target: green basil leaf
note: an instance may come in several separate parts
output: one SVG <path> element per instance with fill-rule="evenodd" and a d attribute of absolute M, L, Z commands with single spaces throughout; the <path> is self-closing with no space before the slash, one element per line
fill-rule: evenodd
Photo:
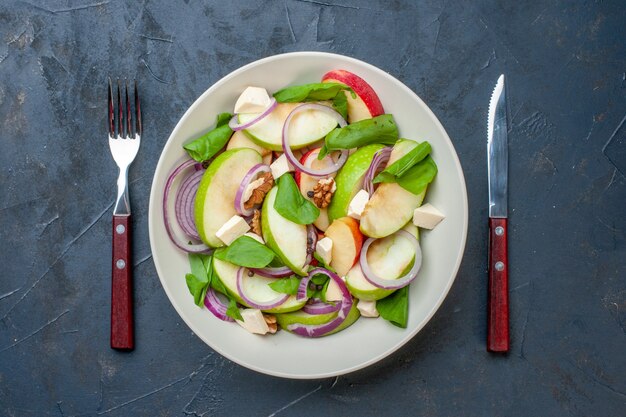
<path fill-rule="evenodd" d="M 285 218 L 295 223 L 304 225 L 313 223 L 316 220 L 320 213 L 319 209 L 312 203 L 304 198 L 291 175 L 282 175 L 278 180 L 278 188 L 276 197 L 274 203 L 274 207 L 279 214 Z"/>
<path fill-rule="evenodd" d="M 395 325 L 402 328 L 406 328 L 408 319 L 408 285 L 396 291 L 387 297 L 377 301 L 376 308 L 380 314 L 380 316 Z"/>
<path fill-rule="evenodd" d="M 320 267 L 324 267 L 323 268 L 333 272 L 336 273 L 336 270 L 334 269 L 324 262 L 324 261 L 319 255 L 316 251 L 315 253 L 314 251 L 313 256 L 318 262 Z M 315 268 L 316 267 L 311 267 L 311 269 Z"/>
<path fill-rule="evenodd" d="M 348 109 L 348 102 L 346 94 L 342 93 L 338 93 L 333 99 L 332 101 L 332 105 L 335 110 L 345 119 L 347 119 Z"/>
<path fill-rule="evenodd" d="M 325 139 L 325 144 L 328 150 L 348 149 L 361 147 L 369 144 L 378 143 L 390 145 L 394 144 L 399 138 L 398 130 L 392 115 L 390 114 L 385 114 L 369 119 L 365 119 L 348 125 L 342 128 L 336 128 L 327 135 Z"/>
<path fill-rule="evenodd" d="M 208 160 L 220 151 L 226 144 L 230 138 L 233 132 L 228 125 L 228 122 L 232 116 L 230 113 L 223 113 L 217 116 L 217 123 L 215 128 L 189 143 L 183 146 L 183 147 L 194 160 L 201 162 Z"/>
<path fill-rule="evenodd" d="M 384 172 L 385 171 L 381 172 L 373 179 L 373 183 L 393 183 L 397 182 L 397 178 L 394 175 Z"/>
<path fill-rule="evenodd" d="M 241 236 L 234 241 L 228 246 L 215 251 L 214 256 L 218 259 L 237 265 L 250 268 L 261 268 L 265 267 L 274 259 L 275 255 L 273 251 L 249 236 Z"/>
<path fill-rule="evenodd" d="M 194 298 L 194 303 L 199 306 L 203 305 L 204 298 L 205 298 L 209 283 L 207 279 L 200 278 L 193 274 L 187 273 L 185 277 L 188 289 Z"/>
<path fill-rule="evenodd" d="M 326 145 L 326 143 L 324 143 L 321 147 L 319 152 L 318 155 L 317 159 L 320 160 L 324 159 L 325 156 L 328 155 L 329 151 Z"/>
<path fill-rule="evenodd" d="M 280 90 L 273 95 L 276 100 L 281 103 L 289 103 L 300 102 L 317 101 L 330 100 L 336 97 L 338 93 L 344 90 L 352 91 L 350 88 L 343 84 L 337 83 L 329 83 L 314 83 L 289 87 Z"/>
<path fill-rule="evenodd" d="M 205 264 L 207 257 L 210 263 L 211 255 L 206 255 L 189 253 L 188 256 L 189 264 L 190 262 L 191 273 L 197 277 L 208 282 L 208 277 L 206 263 Z"/>
<path fill-rule="evenodd" d="M 431 145 L 426 141 L 420 143 L 408 153 L 383 170 L 379 175 L 383 174 L 384 176 L 389 174 L 396 177 L 401 177 L 411 168 L 428 156 L 431 151 Z M 382 179 L 377 181 L 378 175 L 373 181 L 374 183 L 385 182 Z"/>
<path fill-rule="evenodd" d="M 274 281 L 267 285 L 275 291 L 286 294 L 292 295 L 296 295 L 299 286 L 301 281 L 301 278 L 294 276 L 285 278 L 273 280 Z"/>
<path fill-rule="evenodd" d="M 438 171 L 437 166 L 430 156 L 429 156 L 411 168 L 401 177 L 397 178 L 397 182 L 401 187 L 414 194 L 417 195 L 423 192 L 430 183 L 432 182 Z"/>
<path fill-rule="evenodd" d="M 236 320 L 240 320 L 243 321 L 243 317 L 242 317 L 238 306 L 236 301 L 232 298 L 229 299 L 229 304 L 226 313 L 226 315 Z"/>

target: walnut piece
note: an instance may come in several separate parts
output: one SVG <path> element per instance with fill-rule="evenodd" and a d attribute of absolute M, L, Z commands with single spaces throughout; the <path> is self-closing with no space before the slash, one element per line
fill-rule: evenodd
<path fill-rule="evenodd" d="M 274 184 L 274 179 L 271 173 L 269 171 L 258 178 L 264 180 L 260 185 L 253 190 L 251 195 L 249 199 L 244 202 L 244 208 L 249 209 L 253 207 L 262 203 L 264 199 L 266 194 L 270 191 Z"/>
<path fill-rule="evenodd" d="M 250 225 L 253 233 L 255 233 L 260 236 L 262 236 L 261 221 L 260 210 L 256 209 L 255 208 L 253 215 Z"/>
<path fill-rule="evenodd" d="M 268 326 L 270 335 L 271 334 L 273 334 L 277 332 L 278 328 L 277 320 L 275 316 L 271 314 L 268 314 L 264 313 L 263 316 L 265 321 Z"/>
<path fill-rule="evenodd" d="M 336 190 L 336 186 L 335 182 L 333 178 L 326 179 L 320 179 L 316 185 L 313 190 L 313 201 L 317 207 L 322 208 L 326 208 L 330 203 L 333 195 Z"/>

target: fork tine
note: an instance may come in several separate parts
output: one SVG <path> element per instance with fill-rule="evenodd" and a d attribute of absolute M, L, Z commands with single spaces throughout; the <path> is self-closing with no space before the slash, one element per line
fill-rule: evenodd
<path fill-rule="evenodd" d="M 123 106 L 121 96 L 120 80 L 118 78 L 117 81 L 117 96 L 118 112 L 118 116 L 119 116 L 117 124 L 118 128 L 118 136 L 120 137 L 124 137 L 123 111 Z"/>
<path fill-rule="evenodd" d="M 141 112 L 140 105 L 140 101 L 138 93 L 137 83 L 135 79 L 134 84 L 135 108 L 136 112 L 136 134 L 141 136 L 142 130 Z"/>
<path fill-rule="evenodd" d="M 132 131 L 132 120 L 130 103 L 128 93 L 128 81 L 129 80 L 125 79 L 125 89 L 126 111 L 126 137 L 129 138 L 131 137 L 134 138 L 134 134 Z"/>
<path fill-rule="evenodd" d="M 112 84 L 110 76 L 108 79 L 108 125 L 109 135 L 113 138 L 115 135 L 114 112 L 113 96 L 112 89 Z"/>

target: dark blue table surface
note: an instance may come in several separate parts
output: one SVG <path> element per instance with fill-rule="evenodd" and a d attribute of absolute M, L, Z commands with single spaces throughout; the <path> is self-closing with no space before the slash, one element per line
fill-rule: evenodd
<path fill-rule="evenodd" d="M 626 12 L 623 2 L 553 1 L 494 2 L 345 0 L 201 1 L 32 0 L 1 2 L 0 15 L 0 416 L 159 416 L 314 415 L 361 416 L 396 415 L 446 416 L 618 416 L 626 410 L 626 148 L 626 44 L 624 27 Z M 418 93 L 438 116 L 454 142 L 466 175 L 470 207 L 469 235 L 462 266 L 450 294 L 430 323 L 400 351 L 368 369 L 330 380 L 292 381 L 257 374 L 222 358 L 192 334 L 170 305 L 156 274 L 148 244 L 147 209 L 152 176 L 163 145 L 186 108 L 212 83 L 245 63 L 274 54 L 301 50 L 329 51 L 359 58 L 390 72 Z M 126 76 L 140 80 L 145 128 L 142 148 L 130 172 L 130 190 L 134 213 L 134 259 L 137 349 L 129 354 L 109 349 L 110 227 L 116 172 L 105 140 L 106 76 Z M 510 130 L 510 226 L 511 352 L 505 357 L 485 353 L 487 198 L 485 133 L 488 98 L 499 73 L 507 74 Z"/>

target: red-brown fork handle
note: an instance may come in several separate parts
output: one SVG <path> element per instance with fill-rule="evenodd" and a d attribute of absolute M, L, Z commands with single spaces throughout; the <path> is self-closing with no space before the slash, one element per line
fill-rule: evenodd
<path fill-rule="evenodd" d="M 113 215 L 112 259 L 112 281 L 111 304 L 111 332 L 110 337 L 111 349 L 132 350 L 134 346 L 133 321 L 132 280 L 131 233 L 131 216 L 117 216 Z"/>

